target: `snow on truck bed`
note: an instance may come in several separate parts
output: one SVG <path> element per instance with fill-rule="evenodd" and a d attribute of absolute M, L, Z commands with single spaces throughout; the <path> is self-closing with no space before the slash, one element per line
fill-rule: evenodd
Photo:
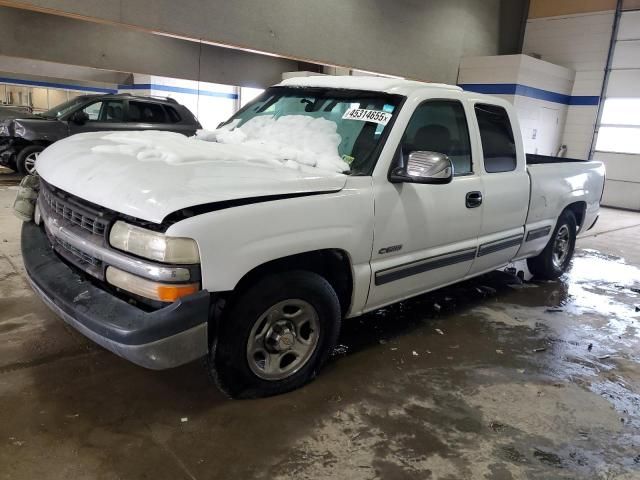
<path fill-rule="evenodd" d="M 189 138 L 177 133 L 158 131 L 147 131 L 107 132 L 98 138 L 105 143 L 99 143 L 91 148 L 92 153 L 115 154 L 135 157 L 138 161 L 162 161 L 174 165 L 207 161 L 250 161 L 297 169 L 305 167 L 313 167 L 334 172 L 344 172 L 349 170 L 349 165 L 338 155 L 338 146 L 341 141 L 335 122 L 321 118 L 316 118 L 300 115 L 288 115 L 276 119 L 268 116 L 256 117 L 248 121 L 240 127 L 236 127 L 237 122 L 213 131 L 198 131 L 196 136 Z"/>

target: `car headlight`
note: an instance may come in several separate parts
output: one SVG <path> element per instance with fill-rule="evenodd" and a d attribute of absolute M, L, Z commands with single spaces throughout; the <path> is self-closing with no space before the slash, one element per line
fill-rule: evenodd
<path fill-rule="evenodd" d="M 120 250 L 153 260 L 166 263 L 185 264 L 198 264 L 200 260 L 197 244 L 192 238 L 171 237 L 164 234 L 126 223 L 122 221 L 117 221 L 110 230 L 109 241 L 111 246 Z"/>

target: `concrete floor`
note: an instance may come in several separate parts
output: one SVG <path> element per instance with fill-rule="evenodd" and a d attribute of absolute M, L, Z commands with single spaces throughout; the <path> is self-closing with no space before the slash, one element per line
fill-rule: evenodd
<path fill-rule="evenodd" d="M 640 214 L 605 209 L 597 228 L 580 245 L 571 272 L 557 282 L 515 284 L 512 276 L 496 273 L 347 322 L 334 358 L 314 383 L 291 394 L 255 401 L 226 401 L 207 380 L 199 363 L 164 372 L 145 371 L 91 344 L 48 311 L 25 284 L 19 249 L 19 224 L 10 209 L 16 189 L 11 178 L 0 175 L 0 479 L 291 479 L 461 479 L 640 478 L 640 312 L 640 294 L 631 288 L 640 288 Z"/>

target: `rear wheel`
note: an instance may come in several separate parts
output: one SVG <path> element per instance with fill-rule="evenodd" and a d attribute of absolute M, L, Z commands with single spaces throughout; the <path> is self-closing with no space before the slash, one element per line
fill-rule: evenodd
<path fill-rule="evenodd" d="M 297 271 L 266 276 L 232 300 L 222 317 L 217 338 L 212 346 L 208 361 L 209 370 L 218 386 L 232 398 L 253 398 L 280 394 L 302 386 L 316 376 L 336 343 L 341 321 L 340 305 L 336 293 L 326 279 L 312 272 Z"/>
<path fill-rule="evenodd" d="M 44 146 L 35 145 L 31 146 L 28 146 L 22 149 L 18 154 L 16 160 L 16 164 L 18 172 L 24 175 L 34 174 L 35 170 L 36 160 L 40 153 L 44 150 Z"/>
<path fill-rule="evenodd" d="M 566 210 L 560 215 L 555 229 L 545 249 L 537 256 L 527 260 L 529 269 L 535 278 L 550 280 L 556 279 L 562 275 L 568 268 L 572 259 L 575 247 L 577 228 L 575 216 L 571 211 Z"/>

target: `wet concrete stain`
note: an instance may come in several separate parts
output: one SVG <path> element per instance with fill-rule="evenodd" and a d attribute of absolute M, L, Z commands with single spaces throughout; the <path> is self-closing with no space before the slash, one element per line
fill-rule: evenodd
<path fill-rule="evenodd" d="M 509 479 L 640 478 L 640 350 L 639 315 L 634 308 L 640 301 L 640 270 L 619 258 L 592 251 L 579 251 L 570 273 L 557 282 L 523 282 L 511 274 L 496 272 L 345 322 L 338 350 L 317 380 L 303 389 L 281 396 L 262 400 L 228 401 L 208 383 L 198 362 L 171 371 L 154 372 L 137 368 L 72 333 L 26 291 L 0 299 L 0 479 L 67 478 L 116 479 L 206 479 L 229 478 L 286 479 Z"/>

